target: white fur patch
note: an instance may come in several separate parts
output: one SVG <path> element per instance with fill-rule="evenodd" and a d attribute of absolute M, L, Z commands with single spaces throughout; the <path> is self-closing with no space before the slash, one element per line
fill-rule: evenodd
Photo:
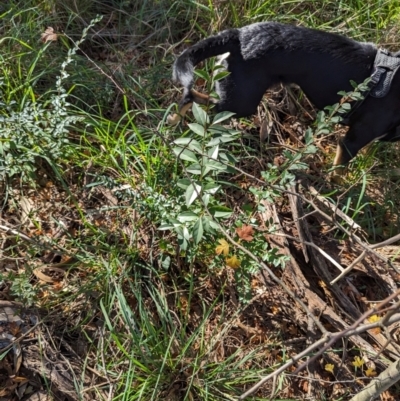
<path fill-rule="evenodd" d="M 228 67 L 228 59 L 230 55 L 230 51 L 221 55 L 217 56 L 216 61 L 216 65 L 218 66 L 222 66 L 225 68 L 218 68 L 214 71 L 213 75 L 215 76 L 217 74 L 222 71 L 226 71 Z M 225 99 L 226 95 L 226 94 L 221 85 L 219 81 L 215 82 L 215 91 L 218 95 L 219 96 L 219 100 L 224 99 Z"/>
<path fill-rule="evenodd" d="M 182 86 L 186 87 L 190 87 L 192 85 L 193 81 L 193 68 L 194 68 L 191 62 L 189 61 L 188 61 L 185 66 L 185 70 L 178 70 L 174 65 L 173 72 L 173 80 L 176 82 L 180 82 Z"/>
<path fill-rule="evenodd" d="M 223 63 L 222 62 L 227 59 L 230 55 L 230 52 L 225 52 L 227 53 L 222 54 L 218 56 L 217 56 L 216 60 L 216 64 L 219 65 L 223 65 Z"/>

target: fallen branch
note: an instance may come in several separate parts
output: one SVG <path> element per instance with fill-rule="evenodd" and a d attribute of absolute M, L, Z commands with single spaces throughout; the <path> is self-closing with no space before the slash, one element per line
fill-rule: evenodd
<path fill-rule="evenodd" d="M 398 359 L 394 362 L 376 378 L 371 381 L 368 385 L 349 401 L 371 401 L 377 398 L 381 393 L 400 380 L 400 359 Z"/>
<path fill-rule="evenodd" d="M 329 333 L 300 353 L 294 356 L 286 363 L 267 376 L 266 376 L 239 397 L 239 400 L 243 400 L 254 393 L 256 391 L 269 380 L 275 377 L 293 365 L 316 349 L 322 346 L 322 348 L 310 359 L 297 368 L 295 374 L 299 373 L 302 370 L 310 363 L 317 358 L 337 341 L 344 338 L 348 338 L 352 336 L 360 334 L 377 327 L 381 327 L 382 323 L 381 321 L 375 322 L 370 324 L 360 325 L 360 323 L 372 315 L 378 312 L 382 307 L 400 294 L 400 289 L 397 293 L 393 294 L 381 302 L 379 305 L 363 314 L 352 326 L 342 331 L 334 333 Z M 389 325 L 400 321 L 400 314 L 396 314 L 386 321 L 386 324 Z"/>

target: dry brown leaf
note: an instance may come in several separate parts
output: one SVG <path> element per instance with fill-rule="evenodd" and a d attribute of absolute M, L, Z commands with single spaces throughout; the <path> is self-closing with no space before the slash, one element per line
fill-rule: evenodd
<path fill-rule="evenodd" d="M 45 32 L 41 34 L 41 40 L 44 44 L 45 43 L 52 41 L 57 41 L 58 37 L 59 36 L 55 33 L 53 28 L 52 27 L 48 27 L 45 31 Z"/>
<path fill-rule="evenodd" d="M 27 225 L 29 227 L 35 227 L 31 219 L 31 215 L 34 211 L 35 207 L 35 205 L 31 198 L 25 197 L 26 196 L 21 196 L 19 202 L 20 210 L 21 222 L 23 225 Z"/>
<path fill-rule="evenodd" d="M 40 280 L 43 282 L 52 284 L 60 281 L 64 278 L 65 274 L 65 270 L 64 269 L 49 265 L 50 266 L 45 266 L 39 267 L 33 270 L 33 274 Z M 47 274 L 45 273 L 50 273 L 51 275 Z"/>
<path fill-rule="evenodd" d="M 301 382 L 300 387 L 303 391 L 305 393 L 309 392 L 308 391 L 309 385 L 308 381 L 305 380 Z"/>
<path fill-rule="evenodd" d="M 271 312 L 275 315 L 276 315 L 280 312 L 280 308 L 277 306 L 273 305 L 271 308 Z"/>
<path fill-rule="evenodd" d="M 64 287 L 63 283 L 61 282 L 54 282 L 53 285 L 53 290 L 57 292 L 61 291 Z"/>
<path fill-rule="evenodd" d="M 21 330 L 19 325 L 15 322 L 11 322 L 9 325 L 9 329 L 10 333 L 14 336 L 17 336 L 20 332 Z"/>
<path fill-rule="evenodd" d="M 254 230 L 252 226 L 246 225 L 244 225 L 241 227 L 236 228 L 236 231 L 240 239 L 249 242 L 253 240 Z"/>
<path fill-rule="evenodd" d="M 25 377 L 16 376 L 18 377 L 14 377 L 12 380 L 13 382 L 18 383 L 25 383 L 29 381 L 30 380 Z"/>

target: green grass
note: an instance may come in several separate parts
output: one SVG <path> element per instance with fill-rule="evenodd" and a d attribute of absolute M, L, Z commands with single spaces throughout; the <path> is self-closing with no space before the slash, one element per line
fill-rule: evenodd
<path fill-rule="evenodd" d="M 44 323 L 53 337 L 72 345 L 77 337 L 86 345 L 81 356 L 81 374 L 75 381 L 77 392 L 88 391 L 93 399 L 132 400 L 231 400 L 289 358 L 294 349 L 285 344 L 285 332 L 273 317 L 274 300 L 255 296 L 252 279 L 259 266 L 231 245 L 229 256 L 237 256 L 243 264 L 240 269 L 227 268 L 224 256 L 214 254 L 224 228 L 234 237 L 237 226 L 257 225 L 257 201 L 265 197 L 282 204 L 282 193 L 253 183 L 267 169 L 272 184 L 284 186 L 293 182 L 291 166 L 314 157 L 289 152 L 281 169 L 269 167 L 246 138 L 220 146 L 218 164 L 212 172 L 196 172 L 210 163 L 202 156 L 211 149 L 187 128 L 170 129 L 163 122 L 178 94 L 170 81 L 172 57 L 193 41 L 222 29 L 270 19 L 343 33 L 359 40 L 372 40 L 398 49 L 398 28 L 400 21 L 400 1 L 269 1 L 253 0 L 220 2 L 179 0 L 120 2 L 43 0 L 22 2 L 9 0 L 0 6 L 0 121 L 2 221 L 39 242 L 33 245 L 14 234 L 7 238 L 2 249 L 8 264 L 0 272 L 0 281 L 7 284 L 7 298 L 44 308 Z M 399 228 L 398 162 L 397 145 L 379 145 L 355 159 L 344 189 L 326 188 L 327 195 L 377 242 L 396 234 Z M 283 262 L 265 242 L 264 235 L 258 231 L 247 249 L 267 261 L 279 272 Z M 70 262 L 65 267 L 65 281 L 51 284 L 39 281 L 34 271 L 38 266 Z M 178 138 L 198 138 L 200 148 L 182 158 L 172 151 Z M 283 375 L 276 384 L 275 399 L 289 399 L 285 389 L 295 382 Z M 59 35 L 58 42 L 40 43 L 40 34 L 51 25 Z M 188 201 L 190 179 L 199 182 L 204 198 Z M 77 53 L 72 52 L 83 31 L 99 12 L 104 17 L 86 33 Z M 235 159 L 248 176 L 234 175 L 228 165 Z M 30 198 L 29 221 L 22 217 L 21 206 L 25 198 Z M 272 388 L 267 386 L 252 399 L 269 399 Z M 269 316 L 276 326 L 264 327 L 259 315 Z M 261 329 L 247 332 L 236 321 Z M 247 131 L 255 131 L 253 121 L 246 121 Z M 210 133 L 209 140 L 216 140 L 222 133 Z M 237 193 L 247 201 L 236 202 Z M 197 111 L 197 122 L 205 116 Z M 159 230 L 169 223 L 171 230 Z M 299 391 L 291 399 L 301 399 Z M 276 156 L 276 149 L 265 152 Z M 91 386 L 85 379 L 94 377 Z"/>

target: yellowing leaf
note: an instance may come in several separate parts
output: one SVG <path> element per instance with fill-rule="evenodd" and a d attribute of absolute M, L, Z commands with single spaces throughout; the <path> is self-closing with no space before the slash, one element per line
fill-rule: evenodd
<path fill-rule="evenodd" d="M 229 243 L 224 239 L 223 239 L 218 240 L 218 241 L 220 245 L 217 246 L 215 250 L 216 254 L 219 255 L 222 253 L 225 256 L 227 256 L 229 252 Z"/>
<path fill-rule="evenodd" d="M 372 315 L 368 318 L 368 322 L 371 323 L 375 323 L 379 321 L 380 319 L 381 318 L 377 315 Z M 371 328 L 370 332 L 376 335 L 380 333 L 381 331 L 380 327 L 377 327 L 372 329 Z"/>
<path fill-rule="evenodd" d="M 368 377 L 373 377 L 377 375 L 376 370 L 375 372 L 373 368 L 369 368 L 365 371 L 365 375 Z"/>
<path fill-rule="evenodd" d="M 334 365 L 332 364 L 326 364 L 325 367 L 325 371 L 329 372 L 333 374 L 334 374 Z"/>
<path fill-rule="evenodd" d="M 238 268 L 240 266 L 240 262 L 238 258 L 234 255 L 230 258 L 226 258 L 226 265 L 234 269 Z"/>
<path fill-rule="evenodd" d="M 364 363 L 363 359 L 358 356 L 355 356 L 354 358 L 354 362 L 353 360 L 352 365 L 356 367 L 357 368 L 358 368 L 362 367 Z"/>
<path fill-rule="evenodd" d="M 240 239 L 242 239 L 249 242 L 253 240 L 253 238 L 254 230 L 252 226 L 246 225 L 244 225 L 241 227 L 236 228 L 236 231 Z"/>
<path fill-rule="evenodd" d="M 369 317 L 368 320 L 370 323 L 374 323 L 380 320 L 380 317 L 376 315 L 373 315 Z"/>

